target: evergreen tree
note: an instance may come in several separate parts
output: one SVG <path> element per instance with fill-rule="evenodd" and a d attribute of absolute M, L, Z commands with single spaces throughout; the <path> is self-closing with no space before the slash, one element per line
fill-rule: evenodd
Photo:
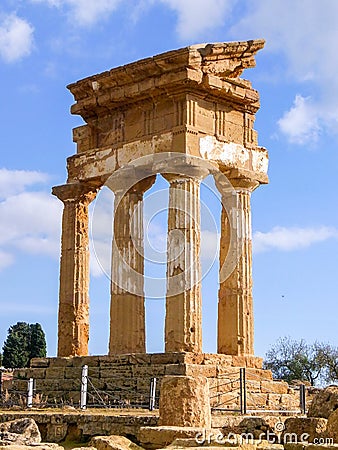
<path fill-rule="evenodd" d="M 46 357 L 46 343 L 45 334 L 40 324 L 39 323 L 35 323 L 30 325 L 30 331 L 31 335 L 30 342 L 30 352 L 29 359 L 35 358 Z"/>
<path fill-rule="evenodd" d="M 3 365 L 7 368 L 17 368 L 28 367 L 31 359 L 35 357 L 46 357 L 46 344 L 45 335 L 40 324 L 28 324 L 24 322 L 18 322 L 17 324 L 10 327 L 8 331 L 8 335 L 3 347 Z"/>
<path fill-rule="evenodd" d="M 8 335 L 3 347 L 3 365 L 7 368 L 16 368 L 27 367 L 29 362 L 30 333 L 30 329 L 29 325 L 25 322 L 18 322 L 17 324 L 10 327 L 8 331 Z"/>

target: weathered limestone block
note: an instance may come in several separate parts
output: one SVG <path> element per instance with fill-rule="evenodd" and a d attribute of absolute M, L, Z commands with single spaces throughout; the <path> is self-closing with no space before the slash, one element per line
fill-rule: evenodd
<path fill-rule="evenodd" d="M 50 362 L 50 358 L 32 358 L 30 362 L 30 367 L 33 368 L 45 368 L 49 366 Z"/>
<path fill-rule="evenodd" d="M 114 367 L 102 369 L 101 368 L 99 372 L 100 374 L 100 378 L 111 378 L 109 379 L 116 377 L 131 377 L 133 374 L 132 368 L 133 367 L 129 366 L 122 367 Z"/>
<path fill-rule="evenodd" d="M 256 439 L 262 439 L 262 437 L 266 437 L 266 433 L 275 433 L 275 427 L 276 423 L 281 422 L 281 418 L 279 417 L 265 416 L 267 417 L 247 417 L 243 419 L 231 430 L 229 426 L 224 428 L 223 431 L 228 433 L 232 431 L 240 435 L 245 433 L 251 435 Z"/>
<path fill-rule="evenodd" d="M 264 393 L 270 393 L 287 394 L 289 389 L 287 384 L 286 382 L 278 381 L 267 381 L 263 380 L 265 381 L 261 381 L 261 392 Z"/>
<path fill-rule="evenodd" d="M 99 367 L 102 368 L 118 367 L 121 366 L 129 365 L 130 357 L 129 353 L 124 355 L 104 356 L 99 356 Z"/>
<path fill-rule="evenodd" d="M 261 392 L 261 384 L 259 380 L 247 380 L 246 383 L 246 389 L 250 392 Z"/>
<path fill-rule="evenodd" d="M 295 391 L 287 394 L 282 394 L 280 403 L 283 408 L 290 410 L 299 410 L 300 406 L 300 404 L 299 391 Z"/>
<path fill-rule="evenodd" d="M 19 445 L 28 445 L 39 444 L 41 441 L 41 436 L 38 427 L 36 423 L 33 419 L 29 418 L 21 418 L 13 421 L 5 422 L 0 424 L 1 444 L 4 445 L 14 444 Z"/>
<path fill-rule="evenodd" d="M 271 393 L 267 394 L 267 407 L 271 409 L 279 409 L 281 405 L 281 398 L 282 398 L 281 394 L 276 394 Z"/>
<path fill-rule="evenodd" d="M 285 423 L 285 427 L 284 434 L 289 433 L 294 433 L 298 436 L 298 440 L 305 433 L 309 435 L 307 441 L 313 443 L 315 438 L 320 438 L 325 436 L 326 431 L 328 423 L 327 419 L 322 418 L 306 417 L 295 417 L 286 419 Z"/>
<path fill-rule="evenodd" d="M 27 369 L 26 372 L 26 378 L 30 378 L 32 377 L 36 379 L 42 379 L 46 378 L 46 371 L 47 369 L 42 368 L 38 368 L 33 370 L 31 369 Z"/>
<path fill-rule="evenodd" d="M 138 436 L 138 440 L 144 448 L 156 449 L 168 446 L 170 444 L 176 439 L 186 439 L 193 438 L 204 433 L 205 428 L 201 427 L 190 427 L 168 426 L 161 426 L 163 425 L 155 427 L 141 427 Z"/>
<path fill-rule="evenodd" d="M 263 393 L 249 393 L 251 394 L 247 396 L 247 403 L 248 407 L 255 409 L 262 408 L 266 408 L 268 404 L 268 395 Z"/>
<path fill-rule="evenodd" d="M 263 363 L 263 358 L 254 356 L 247 356 L 249 355 L 243 356 L 238 356 L 234 355 L 233 357 L 232 355 L 232 365 L 238 367 L 246 367 L 252 369 L 262 369 Z M 251 371 L 254 372 L 254 370 Z"/>
<path fill-rule="evenodd" d="M 80 367 L 66 367 L 65 370 L 64 375 L 65 379 L 76 379 L 80 380 L 81 378 L 82 368 Z"/>
<path fill-rule="evenodd" d="M 76 358 L 58 357 L 54 358 L 48 358 L 48 366 L 46 367 L 54 368 L 56 367 L 59 368 L 69 367 L 73 366 L 73 362 L 77 359 Z M 33 366 L 32 366 L 32 362 L 30 367 L 35 367 Z"/>
<path fill-rule="evenodd" d="M 219 366 L 224 367 L 228 367 L 232 366 L 236 364 L 233 364 L 233 359 L 232 355 L 216 354 L 202 354 L 203 358 L 201 361 L 197 361 L 194 363 L 200 364 L 202 363 L 206 365 L 211 364 L 216 364 L 218 368 Z M 237 364 L 237 366 L 242 366 L 240 365 Z"/>
<path fill-rule="evenodd" d="M 327 436 L 333 439 L 336 444 L 338 444 L 338 409 L 337 409 L 329 415 L 328 421 L 327 424 Z"/>
<path fill-rule="evenodd" d="M 211 428 L 211 412 L 209 396 L 209 386 L 207 378 L 203 377 L 171 376 L 165 376 L 162 380 L 160 392 L 160 414 L 159 425 L 166 425 L 182 427 L 200 427 Z"/>
<path fill-rule="evenodd" d="M 49 367 L 45 372 L 45 378 L 48 379 L 48 378 L 55 379 L 63 379 L 65 374 L 65 369 L 61 367 Z M 34 377 L 35 375 L 35 370 L 34 372 Z M 42 378 L 44 378 L 43 376 Z"/>
<path fill-rule="evenodd" d="M 216 366 L 211 364 L 206 365 L 194 364 L 173 364 L 165 366 L 165 375 L 175 375 L 198 376 L 203 376 L 209 378 L 216 377 Z"/>
<path fill-rule="evenodd" d="M 310 406 L 308 413 L 308 417 L 319 417 L 323 418 L 328 419 L 331 414 L 338 409 L 338 386 L 328 386 L 318 393 L 314 398 Z"/>
<path fill-rule="evenodd" d="M 141 450 L 141 447 L 140 447 L 125 437 L 123 436 L 110 435 L 112 436 L 97 436 L 91 439 L 90 444 L 92 446 L 98 450 Z"/>

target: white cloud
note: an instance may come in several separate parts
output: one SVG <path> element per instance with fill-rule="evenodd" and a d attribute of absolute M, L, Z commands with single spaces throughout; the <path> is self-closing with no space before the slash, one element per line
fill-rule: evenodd
<path fill-rule="evenodd" d="M 201 260 L 205 260 L 209 262 L 213 262 L 213 261 L 218 259 L 219 251 L 219 241 L 220 237 L 218 233 L 208 230 L 201 230 Z"/>
<path fill-rule="evenodd" d="M 280 130 L 286 135 L 290 142 L 298 144 L 303 144 L 317 141 L 320 130 L 319 123 L 318 111 L 311 102 L 311 98 L 305 98 L 300 95 L 296 95 L 294 103 L 290 110 L 284 113 L 283 117 L 278 122 Z"/>
<path fill-rule="evenodd" d="M 295 2 L 294 0 L 251 0 L 247 2 L 248 9 L 246 14 L 237 24 L 232 27 L 231 33 L 237 39 L 239 35 L 243 39 L 266 38 L 266 51 L 279 53 L 280 57 L 278 68 L 281 79 L 289 78 L 300 83 L 306 82 L 316 94 L 311 100 L 311 111 L 309 111 L 309 102 L 295 104 L 281 119 L 281 123 L 285 125 L 282 131 L 289 137 L 290 141 L 305 144 L 311 134 L 311 126 L 307 126 L 300 117 L 310 113 L 310 119 L 317 129 L 314 134 L 318 133 L 320 127 L 329 131 L 338 131 L 338 80 L 336 75 L 338 70 L 338 59 L 336 55 L 336 44 L 338 40 L 338 1 L 324 0 L 320 2 L 313 0 Z M 298 136 L 290 122 L 292 117 L 301 120 L 301 125 L 305 131 Z"/>
<path fill-rule="evenodd" d="M 62 203 L 50 194 L 44 191 L 28 191 L 28 186 L 33 187 L 48 180 L 48 175 L 40 172 L 20 171 L 0 169 L 0 178 L 1 197 L 0 204 L 0 270 L 14 263 L 16 255 L 18 251 L 30 254 L 43 254 L 57 258 L 59 257 L 59 242 Z"/>
<path fill-rule="evenodd" d="M 62 8 L 63 6 L 68 11 L 68 15 L 71 22 L 79 26 L 91 26 L 101 20 L 105 20 L 118 6 L 121 2 L 121 0 L 30 0 L 34 3 L 44 3 L 52 7 Z"/>
<path fill-rule="evenodd" d="M 25 20 L 19 17 L 15 14 L 10 14 L 8 15 L 0 16 L 0 56 L 5 62 L 10 63 L 17 61 L 30 54 L 33 48 L 33 38 L 34 28 Z"/>
<path fill-rule="evenodd" d="M 8 197 L 24 191 L 28 186 L 37 185 L 35 184 L 45 183 L 50 178 L 47 174 L 36 171 L 16 170 L 9 170 L 5 168 L 0 168 L 0 199 Z"/>
<path fill-rule="evenodd" d="M 136 21 L 142 13 L 150 7 L 157 3 L 161 3 L 174 11 L 177 15 L 177 25 L 176 27 L 179 38 L 183 40 L 201 38 L 206 32 L 222 25 L 225 21 L 226 15 L 230 13 L 237 0 L 209 0 L 207 4 L 204 0 L 137 0 L 127 4 L 130 9 L 130 19 Z M 80 26 L 91 26 L 101 20 L 104 20 L 115 11 L 120 4 L 123 4 L 122 0 L 29 0 L 33 3 L 43 3 L 51 7 L 63 8 L 68 11 L 68 15 L 72 22 Z"/>
<path fill-rule="evenodd" d="M 255 254 L 272 250 L 291 251 L 311 246 L 313 244 L 325 241 L 332 238 L 338 239 L 338 230 L 334 228 L 322 226 L 317 228 L 296 228 L 274 227 L 270 232 L 255 232 L 253 238 L 253 247 Z"/>
<path fill-rule="evenodd" d="M 205 32 L 220 26 L 225 22 L 226 15 L 230 13 L 237 0 L 210 0 L 206 3 L 205 0 L 159 0 L 163 3 L 175 11 L 178 17 L 177 30 L 179 37 L 183 40 L 200 38 Z"/>

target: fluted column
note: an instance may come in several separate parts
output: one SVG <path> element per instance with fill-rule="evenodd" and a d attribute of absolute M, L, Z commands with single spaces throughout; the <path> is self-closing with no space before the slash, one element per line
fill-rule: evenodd
<path fill-rule="evenodd" d="M 52 192 L 64 203 L 62 226 L 60 273 L 59 308 L 58 317 L 58 356 L 81 356 L 88 355 L 89 327 L 89 253 L 88 226 L 88 205 L 96 197 L 97 188 L 75 183 L 54 187 Z"/>
<path fill-rule="evenodd" d="M 165 352 L 202 352 L 202 346 L 201 284 L 200 245 L 200 181 L 203 176 L 199 173 L 194 176 L 171 174 L 164 175 L 170 184 L 169 193 L 167 264 L 167 286 L 165 328 Z"/>
<path fill-rule="evenodd" d="M 143 195 L 155 181 L 155 177 L 153 176 L 138 182 L 125 192 L 122 188 L 122 184 L 114 187 L 115 196 L 114 219 L 114 231 L 112 251 L 111 303 L 110 312 L 110 333 L 109 354 L 142 353 L 146 352 L 145 321 L 144 286 L 144 244 L 143 221 Z"/>
<path fill-rule="evenodd" d="M 251 225 L 251 192 L 258 186 L 257 182 L 245 179 L 232 179 L 230 181 L 236 192 L 235 206 L 230 217 L 226 210 L 222 206 L 220 249 L 220 280 L 218 310 L 218 353 L 233 355 L 254 355 L 254 330 L 252 284 L 252 248 Z M 226 261 L 230 246 L 230 239 L 237 239 L 233 246 L 237 252 L 236 261 L 231 261 L 233 253 L 228 261 Z M 228 277 L 224 280 L 224 263 L 233 264 L 233 269 Z M 227 205 L 227 196 L 230 192 L 220 192 L 222 196 L 222 203 Z"/>

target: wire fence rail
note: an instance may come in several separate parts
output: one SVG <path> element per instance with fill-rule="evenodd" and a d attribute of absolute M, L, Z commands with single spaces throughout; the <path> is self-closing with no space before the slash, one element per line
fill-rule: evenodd
<path fill-rule="evenodd" d="M 81 380 L 79 380 L 80 401 L 76 402 L 58 397 L 51 400 L 49 396 L 39 389 L 39 380 L 33 379 L 14 378 L 11 380 L 19 382 L 22 385 L 26 383 L 26 389 L 4 389 L 0 371 L 0 406 L 3 408 L 13 408 L 30 409 L 34 407 L 39 408 L 61 408 L 67 406 L 77 407 L 84 411 L 87 407 L 94 408 L 117 408 L 140 409 L 147 409 L 151 412 L 159 407 L 159 395 L 157 391 L 158 381 L 155 377 L 150 378 L 148 393 L 144 388 L 142 391 L 135 388 L 120 388 L 117 390 L 109 391 L 98 388 L 88 374 L 88 365 L 82 367 Z"/>
<path fill-rule="evenodd" d="M 94 384 L 96 380 L 91 378 L 88 373 L 88 366 L 84 365 L 82 369 L 81 378 L 78 385 L 79 401 L 66 400 L 61 397 L 51 399 L 43 390 L 39 390 L 39 381 L 32 378 L 27 379 L 17 378 L 13 381 L 20 381 L 19 385 L 24 387 L 26 382 L 26 389 L 16 389 L 4 390 L 0 371 L 0 406 L 4 408 L 59 408 L 70 406 L 84 410 L 88 408 L 112 408 L 145 409 L 152 411 L 159 408 L 159 379 L 155 377 L 149 378 L 149 385 L 141 390 L 136 387 L 121 387 L 107 390 Z M 293 408 L 285 406 L 285 402 L 278 404 L 273 408 L 274 403 L 267 405 L 266 400 L 268 395 L 274 396 L 273 387 L 271 393 L 262 392 L 260 388 L 263 382 L 279 384 L 270 378 L 264 378 L 261 373 L 257 373 L 254 369 L 241 368 L 237 370 L 229 370 L 216 378 L 210 379 L 210 402 L 212 411 L 235 412 L 243 415 L 253 413 L 286 413 L 305 414 L 307 410 L 307 387 L 303 384 L 296 386 L 288 386 L 284 381 L 283 383 L 291 393 L 283 396 L 292 398 Z"/>
<path fill-rule="evenodd" d="M 239 372 L 235 373 L 231 371 L 225 372 L 222 376 L 217 378 L 217 382 L 210 388 L 210 399 L 212 411 L 237 412 L 243 415 L 255 413 L 265 413 L 306 414 L 307 410 L 307 386 L 303 384 L 296 386 L 292 386 L 288 385 L 284 382 L 280 382 L 280 385 L 286 387 L 288 392 L 283 394 L 277 394 L 273 393 L 273 386 L 271 386 L 271 391 L 261 392 L 261 382 L 273 383 L 277 387 L 278 381 L 262 377 L 262 373 L 258 374 L 253 370 L 245 368 L 240 368 Z M 268 396 L 276 396 L 281 400 L 283 396 L 288 398 L 289 402 L 272 402 L 273 406 L 267 406 Z"/>

